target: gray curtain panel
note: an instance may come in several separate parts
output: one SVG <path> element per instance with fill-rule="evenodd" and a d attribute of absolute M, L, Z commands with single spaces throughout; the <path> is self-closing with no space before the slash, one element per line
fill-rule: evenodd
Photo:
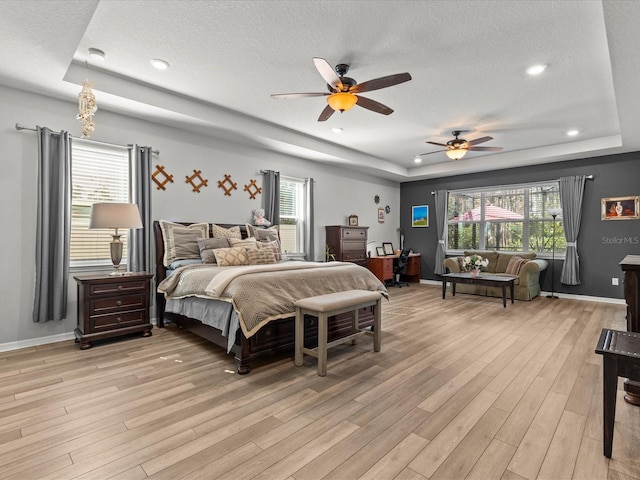
<path fill-rule="evenodd" d="M 579 266 L 579 256 L 577 250 L 577 238 L 579 234 L 580 228 L 584 189 L 586 178 L 585 174 L 580 176 L 564 177 L 560 179 L 560 193 L 564 231 L 567 246 L 561 276 L 561 283 L 568 285 L 580 285 Z"/>
<path fill-rule="evenodd" d="M 262 187 L 263 191 L 263 207 L 265 210 L 265 217 L 274 225 L 279 225 L 280 221 L 279 211 L 280 207 L 280 173 L 272 170 L 267 170 L 262 172 L 263 174 L 263 183 Z"/>
<path fill-rule="evenodd" d="M 438 242 L 436 250 L 434 272 L 439 275 L 446 273 L 443 263 L 445 258 L 445 239 L 447 216 L 447 190 L 439 190 L 435 192 L 435 205 L 436 227 Z"/>
<path fill-rule="evenodd" d="M 307 178 L 305 181 L 305 194 L 306 220 L 304 236 L 305 240 L 305 259 L 308 261 L 315 261 L 314 244 L 314 182 L 313 178 Z"/>
<path fill-rule="evenodd" d="M 69 272 L 71 209 L 71 139 L 68 132 L 53 133 L 49 128 L 37 126 L 38 150 L 37 217 L 36 240 L 36 262 L 33 323 L 42 323 L 66 318 L 67 310 L 67 288 Z"/>
<path fill-rule="evenodd" d="M 129 230 L 129 242 L 128 267 L 130 271 L 139 272 L 145 271 L 151 273 L 154 266 L 152 260 L 151 195 L 151 179 L 152 147 L 132 145 L 129 151 L 130 169 L 130 201 L 138 206 L 140 212 L 143 228 Z"/>

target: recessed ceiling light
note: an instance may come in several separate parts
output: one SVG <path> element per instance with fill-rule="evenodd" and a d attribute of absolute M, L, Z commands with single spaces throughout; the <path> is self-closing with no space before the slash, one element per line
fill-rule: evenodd
<path fill-rule="evenodd" d="M 92 59 L 102 61 L 106 60 L 105 59 L 105 54 L 102 50 L 95 48 L 89 48 L 88 51 L 89 51 L 89 55 Z"/>
<path fill-rule="evenodd" d="M 537 65 L 533 65 L 526 69 L 526 73 L 533 76 L 541 74 L 547 67 L 547 65 L 545 64 L 539 64 Z"/>
<path fill-rule="evenodd" d="M 170 65 L 167 61 L 160 59 L 154 58 L 150 60 L 151 65 L 155 68 L 159 70 L 164 70 L 168 69 Z"/>
<path fill-rule="evenodd" d="M 343 132 L 343 128 L 339 127 L 333 127 L 332 130 L 333 133 L 339 134 Z"/>
<path fill-rule="evenodd" d="M 415 156 L 414 158 L 414 162 L 416 163 L 420 163 L 422 162 L 422 158 L 419 156 Z"/>
<path fill-rule="evenodd" d="M 575 130 L 570 130 L 565 133 L 569 136 L 577 136 L 579 134 L 579 130 L 577 130 L 573 129 Z"/>

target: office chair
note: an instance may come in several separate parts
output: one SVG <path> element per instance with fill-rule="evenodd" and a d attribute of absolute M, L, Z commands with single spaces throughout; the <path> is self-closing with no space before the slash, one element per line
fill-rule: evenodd
<path fill-rule="evenodd" d="M 394 264 L 393 268 L 394 280 L 389 286 L 397 286 L 400 288 L 404 285 L 409 286 L 409 283 L 400 281 L 400 275 L 406 273 L 406 269 L 408 264 L 408 260 L 409 254 L 411 250 L 405 247 L 402 251 L 397 260 Z"/>

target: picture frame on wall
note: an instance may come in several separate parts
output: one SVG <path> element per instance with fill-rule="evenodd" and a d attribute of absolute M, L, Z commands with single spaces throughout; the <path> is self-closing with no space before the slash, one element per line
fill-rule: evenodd
<path fill-rule="evenodd" d="M 628 196 L 624 197 L 619 197 L 601 198 L 601 220 L 631 220 L 640 218 L 640 196 Z"/>
<path fill-rule="evenodd" d="M 411 219 L 412 223 L 412 227 L 424 228 L 429 226 L 429 205 L 419 205 L 417 206 L 412 206 L 412 214 Z"/>
<path fill-rule="evenodd" d="M 384 223 L 385 221 L 385 209 L 383 208 L 378 208 L 378 223 Z"/>
<path fill-rule="evenodd" d="M 383 246 L 384 254 L 387 255 L 393 255 L 394 253 L 394 251 L 392 243 L 383 242 Z"/>
<path fill-rule="evenodd" d="M 377 256 L 385 256 L 385 252 L 383 247 L 376 247 L 376 252 Z"/>

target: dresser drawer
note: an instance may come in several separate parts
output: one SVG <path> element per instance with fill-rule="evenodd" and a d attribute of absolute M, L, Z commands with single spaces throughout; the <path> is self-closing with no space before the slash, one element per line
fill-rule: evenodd
<path fill-rule="evenodd" d="M 121 314 L 101 315 L 94 316 L 90 318 L 90 326 L 91 332 L 98 332 L 106 330 L 119 329 L 124 327 L 140 325 L 147 323 L 144 309 L 137 311 L 129 311 Z"/>
<path fill-rule="evenodd" d="M 117 296 L 98 297 L 90 299 L 89 314 L 90 316 L 106 314 L 140 309 L 144 309 L 146 304 L 146 296 L 144 292 L 139 294 L 133 294 Z"/>
<path fill-rule="evenodd" d="M 366 264 L 366 253 L 363 251 L 344 251 L 342 257 L 342 261 L 349 262 L 355 262 L 359 263 Z"/>
<path fill-rule="evenodd" d="M 342 251 L 345 252 L 365 252 L 366 250 L 366 243 L 363 241 L 343 241 L 342 244 Z"/>
<path fill-rule="evenodd" d="M 144 279 L 139 281 L 122 282 L 118 284 L 112 283 L 102 283 L 90 285 L 89 295 L 93 296 L 96 295 L 100 295 L 117 294 L 144 291 L 147 283 Z"/>
<path fill-rule="evenodd" d="M 346 228 L 342 228 L 342 239 L 360 239 L 366 242 L 367 234 L 367 229 Z"/>

